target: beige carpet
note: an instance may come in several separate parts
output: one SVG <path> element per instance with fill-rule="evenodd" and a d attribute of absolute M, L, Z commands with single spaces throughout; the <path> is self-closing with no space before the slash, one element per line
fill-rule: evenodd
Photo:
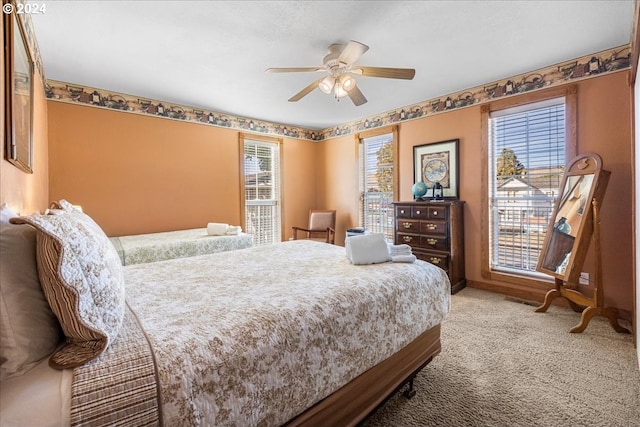
<path fill-rule="evenodd" d="M 417 394 L 409 401 L 399 392 L 365 422 L 364 426 L 528 426 L 599 426 L 640 426 L 640 373 L 631 335 L 615 333 L 604 318 L 594 318 L 582 334 L 570 334 L 569 329 L 579 323 L 579 314 L 567 309 L 552 306 L 547 313 L 535 313 L 532 306 L 508 300 L 503 295 L 467 288 L 452 297 L 452 309 L 442 326 L 442 352 L 416 377 Z"/>

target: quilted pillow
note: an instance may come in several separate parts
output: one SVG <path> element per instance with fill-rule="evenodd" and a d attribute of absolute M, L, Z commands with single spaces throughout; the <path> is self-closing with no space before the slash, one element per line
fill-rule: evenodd
<path fill-rule="evenodd" d="M 57 369 L 72 368 L 83 364 L 99 356 L 117 336 L 123 321 L 125 306 L 124 280 L 120 260 L 112 244 L 99 226 L 87 215 L 75 209 L 50 211 L 49 215 L 32 215 L 11 219 L 12 223 L 29 223 L 37 229 L 37 254 L 38 271 L 42 288 L 52 310 L 61 324 L 66 340 L 65 344 L 53 353 L 49 360 L 50 366 Z"/>
<path fill-rule="evenodd" d="M 36 230 L 28 225 L 16 225 L 0 222 L 0 380 L 23 374 L 41 360 L 51 355 L 58 345 L 62 337 L 60 326 L 45 297 L 39 281 L 36 260 Z"/>

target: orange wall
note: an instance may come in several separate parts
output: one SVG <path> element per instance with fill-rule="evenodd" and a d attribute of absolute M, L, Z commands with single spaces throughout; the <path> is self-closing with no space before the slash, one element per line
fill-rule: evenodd
<path fill-rule="evenodd" d="M 23 214 L 29 214 L 43 210 L 48 207 L 49 200 L 48 191 L 48 140 L 47 117 L 47 103 L 40 77 L 36 71 L 34 78 L 33 121 L 33 174 L 26 173 L 16 167 L 5 159 L 5 144 L 0 144 L 0 204 L 5 203 L 18 213 Z M 0 132 L 3 136 L 4 142 L 4 117 L 5 113 L 4 106 L 6 91 L 3 77 L 1 86 L 0 121 Z M 4 56 L 2 55 L 0 62 L 0 75 L 4 77 Z M 0 22 L 0 27 L 3 31 L 3 24 Z"/>
<path fill-rule="evenodd" d="M 351 135 L 328 140 L 321 143 L 318 158 L 318 172 L 317 176 L 318 194 L 318 204 L 321 209 L 336 209 L 336 244 L 344 245 L 346 229 L 358 226 L 358 155 L 354 136 Z"/>
<path fill-rule="evenodd" d="M 611 178 L 601 213 L 603 268 L 606 305 L 615 306 L 628 312 L 632 311 L 633 298 L 632 267 L 632 162 L 630 108 L 631 92 L 628 83 L 628 71 L 578 82 L 578 152 L 592 151 L 601 154 L 606 169 L 612 172 Z M 460 185 L 460 199 L 464 201 L 466 279 L 479 283 L 487 282 L 481 275 L 481 164 L 481 117 L 479 105 L 399 124 L 399 176 L 400 200 L 412 200 L 411 187 L 413 183 L 413 146 L 459 137 Z M 357 225 L 357 156 L 354 139 L 352 135 L 321 143 L 323 164 L 318 174 L 320 204 L 335 206 L 343 211 L 341 218 L 342 229 Z M 593 275 L 592 257 L 588 257 L 584 269 Z"/>
<path fill-rule="evenodd" d="M 52 200 L 63 198 L 80 205 L 110 236 L 204 227 L 209 222 L 222 222 L 242 225 L 240 216 L 239 149 L 238 131 L 198 124 L 125 113 L 117 111 L 49 101 L 50 195 Z M 285 230 L 289 230 L 294 221 L 299 221 L 295 225 L 307 224 L 308 210 L 316 205 L 314 153 L 317 149 L 317 143 L 286 139 L 283 143 L 283 165 Z"/>
<path fill-rule="evenodd" d="M 240 223 L 240 208 L 238 131 L 51 101 L 47 105 L 49 124 L 49 195 L 51 200 L 65 198 L 81 206 L 111 235 L 118 235 L 197 227 L 212 221 Z M 602 156 L 605 166 L 612 174 L 601 214 L 605 303 L 630 312 L 632 308 L 632 168 L 630 106 L 631 93 L 628 83 L 628 71 L 578 82 L 578 130 L 579 152 L 594 151 Z M 288 139 L 283 144 L 284 221 L 283 238 L 288 239 L 291 225 L 306 225 L 308 210 L 312 208 L 336 209 L 338 213 L 336 242 L 343 245 L 345 229 L 358 225 L 357 154 L 354 137 L 350 135 L 317 143 Z M 399 168 L 400 200 L 410 200 L 413 181 L 413 146 L 455 138 L 460 138 L 460 198 L 465 201 L 465 261 L 467 279 L 477 283 L 488 282 L 481 277 L 481 165 L 480 106 L 476 106 L 399 124 Z M 583 270 L 593 273 L 591 254 Z"/>

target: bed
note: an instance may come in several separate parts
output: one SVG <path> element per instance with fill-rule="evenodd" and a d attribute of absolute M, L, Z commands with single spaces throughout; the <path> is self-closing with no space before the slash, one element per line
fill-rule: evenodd
<path fill-rule="evenodd" d="M 78 235 L 98 233 L 99 229 L 79 212 L 64 212 L 59 215 L 22 217 L 14 222 L 27 222 L 38 229 L 37 257 L 41 283 L 52 310 L 56 305 L 55 298 L 49 298 L 50 275 L 73 282 L 70 252 L 80 250 L 73 262 L 91 263 L 91 276 L 80 281 L 94 281 L 89 290 L 77 283 L 74 290 L 80 299 L 78 316 L 93 325 L 84 339 L 56 312 L 66 338 L 53 352 L 21 375 L 2 380 L 2 425 L 259 425 L 356 425 L 440 352 L 440 325 L 450 307 L 450 283 L 444 271 L 422 260 L 411 264 L 386 263 L 362 266 L 350 265 L 342 247 L 305 240 L 123 267 L 107 237 L 99 238 L 98 250 Z M 81 311 L 89 299 L 95 301 L 88 314 Z"/>
<path fill-rule="evenodd" d="M 186 257 L 246 248 L 252 246 L 252 236 L 244 233 L 239 233 L 235 235 L 208 235 L 206 228 L 202 228 L 143 234 L 112 237 L 110 239 L 117 251 L 123 265 L 127 265 L 152 262 L 175 258 Z"/>

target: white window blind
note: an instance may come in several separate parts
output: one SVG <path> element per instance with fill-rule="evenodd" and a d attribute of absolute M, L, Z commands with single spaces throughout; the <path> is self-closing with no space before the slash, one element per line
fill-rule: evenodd
<path fill-rule="evenodd" d="M 491 112 L 489 122 L 489 168 L 490 256 L 491 269 L 512 273 L 530 275 L 538 275 L 535 270 L 544 238 L 564 171 L 565 159 L 565 108 L 564 97 L 514 108 Z"/>
<path fill-rule="evenodd" d="M 256 246 L 281 242 L 281 200 L 280 177 L 280 148 L 278 143 L 244 139 L 244 171 L 245 193 L 245 231 L 253 236 L 253 242 Z"/>
<path fill-rule="evenodd" d="M 359 146 L 359 157 L 360 217 L 360 226 L 364 227 L 368 233 L 383 233 L 389 241 L 393 241 L 394 219 L 393 204 L 394 173 L 393 169 L 394 161 L 394 135 L 390 133 L 361 139 Z"/>

